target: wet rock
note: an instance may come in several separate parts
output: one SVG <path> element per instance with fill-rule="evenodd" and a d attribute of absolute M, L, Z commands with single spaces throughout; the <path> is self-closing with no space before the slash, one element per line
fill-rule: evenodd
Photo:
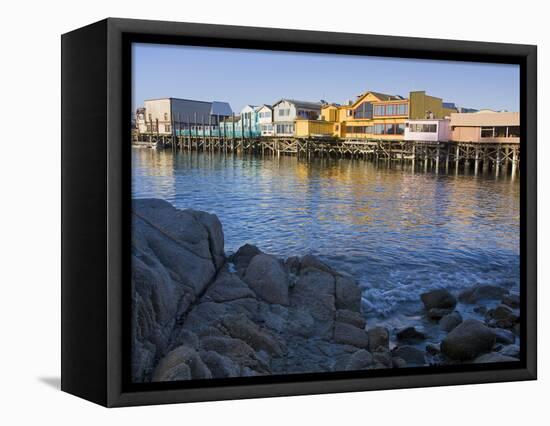
<path fill-rule="evenodd" d="M 336 311 L 336 321 L 347 323 L 359 328 L 364 329 L 366 325 L 366 322 L 364 318 L 360 313 L 353 311 L 345 309 L 340 309 Z"/>
<path fill-rule="evenodd" d="M 496 337 L 492 330 L 480 321 L 469 319 L 463 322 L 455 328 L 446 336 L 441 345 L 441 351 L 448 357 L 452 359 L 461 361 L 473 359 L 478 356 L 491 350 L 496 341 Z"/>
<path fill-rule="evenodd" d="M 368 346 L 370 351 L 380 351 L 380 347 L 381 348 L 386 351 L 389 347 L 389 333 L 388 329 L 383 327 L 378 326 L 372 328 L 367 331 L 368 335 Z"/>
<path fill-rule="evenodd" d="M 392 353 L 388 350 L 378 350 L 374 352 L 372 352 L 374 363 L 374 368 L 392 368 L 393 364 Z"/>
<path fill-rule="evenodd" d="M 403 368 L 407 367 L 407 363 L 403 358 L 399 357 L 395 357 L 393 358 L 392 359 L 392 367 L 395 368 Z"/>
<path fill-rule="evenodd" d="M 334 340 L 338 343 L 355 346 L 361 348 L 369 348 L 369 338 L 366 332 L 362 329 L 346 323 L 336 322 L 334 329 Z"/>
<path fill-rule="evenodd" d="M 421 341 L 426 339 L 426 335 L 422 332 L 411 326 L 398 330 L 396 334 L 397 339 L 403 342 L 416 342 Z"/>
<path fill-rule="evenodd" d="M 393 357 L 397 357 L 401 358 L 406 361 L 408 366 L 420 366 L 426 364 L 425 357 L 425 353 L 413 346 L 406 345 L 402 345 L 395 348 L 392 352 Z"/>
<path fill-rule="evenodd" d="M 437 309 L 453 309 L 456 305 L 457 301 L 455 297 L 450 293 L 446 290 L 442 289 L 438 289 L 421 294 L 421 299 L 423 303 L 426 310 Z"/>
<path fill-rule="evenodd" d="M 213 351 L 206 351 L 200 353 L 201 358 L 211 372 L 212 377 L 219 378 L 237 377 L 240 376 L 240 366 L 229 358 Z"/>
<path fill-rule="evenodd" d="M 486 363 L 507 362 L 512 362 L 519 361 L 519 359 L 517 358 L 512 357 L 503 355 L 504 354 L 493 352 L 495 353 L 490 353 L 484 354 L 474 359 L 473 363 Z"/>
<path fill-rule="evenodd" d="M 374 362 L 372 354 L 366 350 L 362 349 L 352 354 L 345 368 L 345 370 L 349 371 L 353 371 L 362 370 L 369 368 Z"/>
<path fill-rule="evenodd" d="M 356 282 L 346 277 L 340 276 L 336 276 L 336 285 L 335 290 L 336 294 L 336 309 L 344 309 L 356 312 L 361 312 L 361 291 Z"/>
<path fill-rule="evenodd" d="M 499 286 L 493 285 L 480 284 L 464 290 L 459 294 L 458 299 L 461 303 L 474 304 L 481 300 L 497 300 L 501 299 L 504 295 L 509 294 L 507 290 Z"/>
<path fill-rule="evenodd" d="M 520 349 L 519 345 L 515 344 L 514 344 L 503 347 L 500 351 L 499 351 L 501 355 L 520 359 Z"/>
<path fill-rule="evenodd" d="M 433 308 L 428 310 L 427 314 L 426 314 L 428 318 L 435 321 L 439 321 L 442 318 L 452 313 L 454 311 L 451 309 L 437 308 Z"/>
<path fill-rule="evenodd" d="M 297 256 L 294 256 L 287 258 L 284 263 L 285 266 L 289 272 L 296 275 L 299 274 L 300 269 L 301 265 L 301 261 L 299 257 Z"/>
<path fill-rule="evenodd" d="M 443 317 L 442 317 L 439 323 L 440 328 L 446 332 L 450 332 L 451 331 L 463 321 L 462 317 L 459 312 L 454 312 Z"/>
<path fill-rule="evenodd" d="M 244 275 L 243 279 L 256 294 L 260 298 L 270 303 L 285 305 L 289 305 L 289 294 L 288 296 L 289 282 L 288 276 L 279 260 L 272 256 L 264 254 L 257 254 L 250 262 Z"/>
<path fill-rule="evenodd" d="M 515 334 L 507 329 L 497 328 L 492 329 L 492 330 L 496 337 L 496 341 L 497 343 L 501 343 L 507 345 L 513 344 L 515 341 Z"/>
<path fill-rule="evenodd" d="M 477 306 L 472 310 L 475 312 L 480 315 L 485 316 L 486 312 L 487 312 L 487 308 L 484 306 Z"/>
<path fill-rule="evenodd" d="M 426 345 L 426 353 L 427 353 L 432 356 L 436 356 L 437 355 L 441 352 L 440 347 L 439 345 L 433 344 L 431 343 Z"/>
<path fill-rule="evenodd" d="M 487 311 L 486 318 L 489 325 L 497 327 L 502 328 L 512 329 L 517 322 L 519 321 L 519 317 L 508 306 L 500 305 L 495 308 Z"/>
<path fill-rule="evenodd" d="M 226 273 L 219 276 L 216 280 L 209 288 L 205 295 L 204 300 L 220 303 L 249 297 L 253 298 L 257 295 L 249 288 L 247 284 L 240 279 L 238 275 Z"/>
<path fill-rule="evenodd" d="M 520 304 L 520 299 L 519 295 L 514 294 L 510 294 L 503 297 L 501 303 L 513 309 L 515 309 L 519 308 Z"/>

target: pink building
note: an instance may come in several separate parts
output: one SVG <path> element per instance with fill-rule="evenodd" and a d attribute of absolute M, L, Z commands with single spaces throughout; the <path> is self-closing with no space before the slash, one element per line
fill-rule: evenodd
<path fill-rule="evenodd" d="M 478 142 L 501 143 L 519 143 L 520 129 L 520 117 L 518 112 L 497 112 L 489 110 L 483 110 L 473 113 L 451 113 L 451 140 L 455 142 Z"/>

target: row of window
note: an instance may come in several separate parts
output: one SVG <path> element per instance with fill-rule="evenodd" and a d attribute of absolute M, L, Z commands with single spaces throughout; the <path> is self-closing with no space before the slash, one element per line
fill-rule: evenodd
<path fill-rule="evenodd" d="M 281 117 L 286 116 L 290 116 L 290 108 L 286 108 L 288 109 L 278 109 L 278 115 Z"/>
<path fill-rule="evenodd" d="M 271 111 L 267 111 L 265 112 L 260 112 L 259 115 L 260 118 L 271 118 L 272 114 Z"/>
<path fill-rule="evenodd" d="M 481 127 L 481 138 L 499 138 L 516 137 L 520 137 L 520 126 L 497 126 L 495 127 Z"/>
<path fill-rule="evenodd" d="M 408 104 L 389 104 L 385 105 L 374 105 L 374 116 L 403 116 L 408 115 Z"/>
<path fill-rule="evenodd" d="M 388 124 L 375 124 L 372 126 L 346 126 L 346 133 L 351 134 L 366 134 L 389 135 L 403 135 L 405 127 L 404 124 L 400 123 L 398 124 L 390 123 Z"/>
<path fill-rule="evenodd" d="M 276 132 L 279 134 L 293 134 L 294 132 L 294 125 L 292 124 L 277 124 L 276 127 Z"/>
<path fill-rule="evenodd" d="M 411 132 L 426 133 L 436 133 L 437 131 L 437 124 L 425 124 L 412 123 L 409 125 L 409 129 Z"/>

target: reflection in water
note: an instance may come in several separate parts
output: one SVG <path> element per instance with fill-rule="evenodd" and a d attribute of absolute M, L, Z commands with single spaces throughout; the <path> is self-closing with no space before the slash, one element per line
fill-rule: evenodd
<path fill-rule="evenodd" d="M 519 290 L 519 182 L 507 176 L 428 173 L 413 171 L 410 166 L 388 168 L 385 162 L 379 165 L 361 160 L 339 159 L 315 159 L 309 162 L 295 157 L 252 157 L 205 153 L 186 153 L 133 148 L 133 197 L 138 198 L 152 197 L 165 199 L 179 208 L 193 208 L 217 214 L 223 225 L 228 253 L 247 243 L 256 245 L 264 251 L 283 257 L 315 253 L 336 269 L 349 272 L 358 279 L 364 289 L 364 310 L 372 316 L 383 316 L 393 313 L 398 305 L 418 299 L 420 293 L 434 287 L 459 288 L 483 282 L 500 284 L 515 290 Z"/>

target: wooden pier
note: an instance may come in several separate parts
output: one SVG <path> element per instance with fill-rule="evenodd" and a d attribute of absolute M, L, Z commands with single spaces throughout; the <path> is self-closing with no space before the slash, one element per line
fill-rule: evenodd
<path fill-rule="evenodd" d="M 420 164 L 426 169 L 438 171 L 442 168 L 448 172 L 451 167 L 458 171 L 460 167 L 466 170 L 473 169 L 474 173 L 491 170 L 496 174 L 511 172 L 514 177 L 519 169 L 520 154 L 518 143 L 452 142 L 429 142 L 394 140 L 371 140 L 281 137 L 229 138 L 217 136 L 184 136 L 149 134 L 142 134 L 131 137 L 134 145 L 186 151 L 240 153 L 280 156 L 285 155 L 296 155 L 300 157 L 353 158 L 381 161 Z"/>

